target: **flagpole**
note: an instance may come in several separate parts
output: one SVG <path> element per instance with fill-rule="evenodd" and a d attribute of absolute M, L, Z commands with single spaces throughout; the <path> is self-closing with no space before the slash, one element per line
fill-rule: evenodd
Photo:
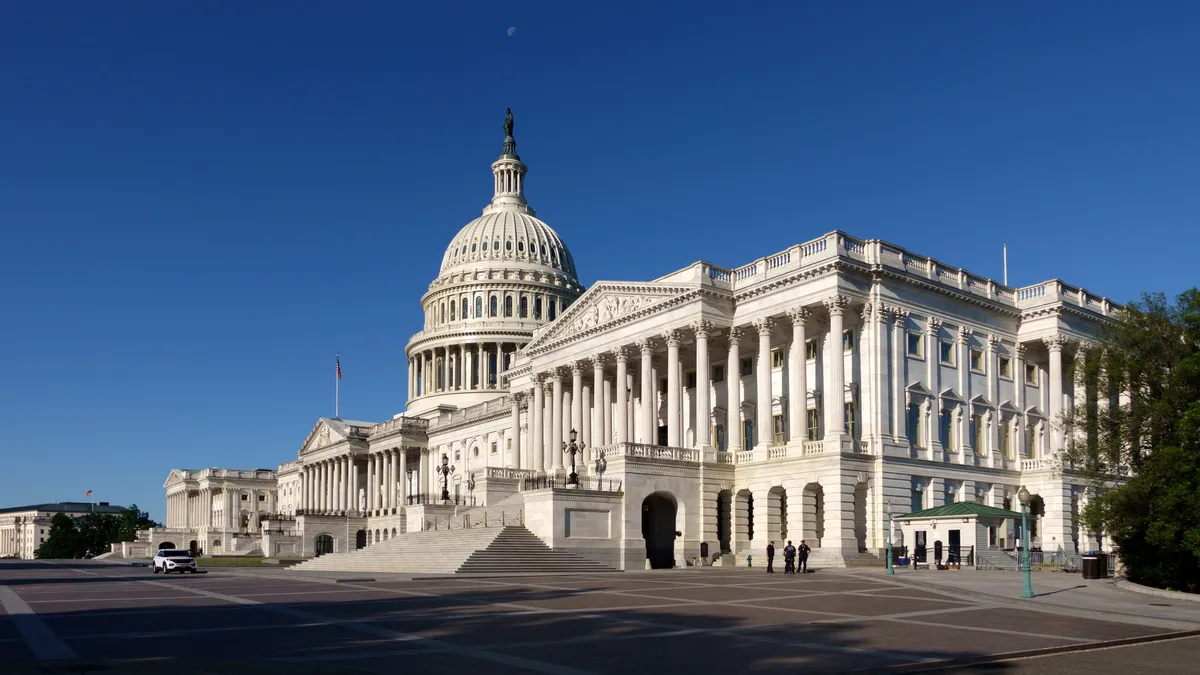
<path fill-rule="evenodd" d="M 335 419 L 340 419 L 339 415 L 340 393 L 340 381 L 336 367 L 335 368 Z M 335 353 L 335 362 L 340 365 L 340 354 Z"/>

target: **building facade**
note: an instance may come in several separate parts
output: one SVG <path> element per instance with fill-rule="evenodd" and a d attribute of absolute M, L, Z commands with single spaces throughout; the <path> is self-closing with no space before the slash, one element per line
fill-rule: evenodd
<path fill-rule="evenodd" d="M 37 550 L 49 535 L 52 518 L 59 513 L 64 513 L 73 518 L 83 517 L 90 513 L 119 514 L 124 512 L 124 507 L 110 505 L 107 501 L 94 504 L 87 502 L 63 502 L 57 503 L 12 507 L 0 509 L 0 558 L 13 557 L 23 559 L 34 559 Z"/>
<path fill-rule="evenodd" d="M 524 523 L 551 546 L 572 549 L 621 569 L 706 562 L 743 563 L 748 555 L 762 555 L 768 541 L 806 539 L 824 565 L 877 555 L 887 542 L 887 513 L 901 514 L 960 501 L 1011 509 L 1021 484 L 1044 497 L 1046 512 L 1034 533 L 1034 546 L 1069 553 L 1096 542 L 1075 523 L 1087 490 L 1058 458 L 1066 442 L 1060 417 L 1088 395 L 1071 375 L 1083 349 L 1118 307 L 1059 279 L 1015 289 L 883 241 L 833 231 L 734 269 L 702 261 L 650 281 L 598 282 L 584 292 L 565 242 L 529 208 L 524 192 L 527 167 L 518 157 L 509 122 L 503 154 L 492 164 L 494 196 L 480 216 L 452 238 L 437 276 L 421 299 L 425 326 L 409 343 L 406 411 L 383 423 L 321 418 L 277 479 L 291 486 L 279 509 L 294 519 L 295 545 L 306 555 L 373 545 L 443 516 L 463 518 L 480 509 L 521 513 Z M 585 486 L 565 488 L 536 479 L 568 475 L 572 461 Z M 989 539 L 997 547 L 1012 546 L 1014 533 L 1002 525 Z M 450 511 L 441 501 L 443 489 L 463 506 Z M 583 447 L 579 454 L 563 452 L 574 434 Z"/>

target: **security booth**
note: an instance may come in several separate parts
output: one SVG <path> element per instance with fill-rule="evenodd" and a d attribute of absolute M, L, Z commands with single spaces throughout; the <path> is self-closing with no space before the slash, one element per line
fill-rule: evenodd
<path fill-rule="evenodd" d="M 971 502 L 956 502 L 895 517 L 895 523 L 900 528 L 904 541 L 914 542 L 913 553 L 914 567 L 927 565 L 941 569 L 959 569 L 963 566 L 974 567 L 979 565 L 980 556 L 987 551 L 998 550 L 993 534 L 999 528 L 1014 519 L 1019 523 L 1021 516 L 1018 512 Z"/>

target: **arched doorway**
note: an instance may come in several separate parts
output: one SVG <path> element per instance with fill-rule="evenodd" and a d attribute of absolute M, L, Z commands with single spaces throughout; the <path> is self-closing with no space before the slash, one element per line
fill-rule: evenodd
<path fill-rule="evenodd" d="M 326 534 L 320 534 L 315 539 L 315 544 L 314 548 L 316 557 L 333 552 L 334 544 L 332 535 Z"/>
<path fill-rule="evenodd" d="M 801 529 L 801 538 L 812 548 L 819 548 L 824 532 L 824 494 L 823 487 L 818 483 L 811 483 L 806 485 L 802 493 L 803 507 L 803 521 Z"/>
<path fill-rule="evenodd" d="M 732 528 L 731 524 L 732 508 L 732 492 L 729 490 L 723 490 L 718 493 L 717 500 L 717 536 L 719 544 L 719 552 L 723 554 L 731 552 L 731 534 Z"/>
<path fill-rule="evenodd" d="M 158 550 L 173 549 L 177 548 L 174 542 L 163 542 L 158 545 Z"/>
<path fill-rule="evenodd" d="M 868 530 L 867 516 L 868 496 L 868 484 L 864 482 L 856 483 L 854 494 L 854 532 L 858 552 L 864 552 L 868 550 L 867 544 Z"/>
<path fill-rule="evenodd" d="M 785 540 L 787 531 L 786 504 L 786 490 L 781 486 L 774 486 L 769 489 L 767 494 L 768 506 L 767 513 L 768 521 L 766 525 L 767 529 L 766 533 L 768 541 L 776 541 L 782 549 L 781 542 Z"/>
<path fill-rule="evenodd" d="M 674 568 L 674 547 L 676 528 L 676 512 L 677 508 L 675 499 L 666 493 L 654 493 L 647 497 L 642 503 L 642 531 L 646 544 L 646 556 L 650 563 L 652 569 Z"/>
<path fill-rule="evenodd" d="M 356 533 L 356 549 L 361 549 L 367 547 L 367 534 L 366 530 L 358 530 Z"/>
<path fill-rule="evenodd" d="M 193 557 L 197 556 L 199 552 L 199 548 L 197 540 L 191 540 L 189 543 L 189 552 Z"/>

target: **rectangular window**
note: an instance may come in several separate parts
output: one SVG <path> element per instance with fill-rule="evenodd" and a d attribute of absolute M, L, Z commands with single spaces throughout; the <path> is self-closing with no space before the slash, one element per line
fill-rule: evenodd
<path fill-rule="evenodd" d="M 723 365 L 716 365 L 711 367 L 711 381 L 715 383 L 724 381 L 724 369 Z"/>
<path fill-rule="evenodd" d="M 924 448 L 924 432 L 923 423 L 920 406 L 914 403 L 909 406 L 909 418 L 910 440 L 912 446 L 916 448 Z"/>
<path fill-rule="evenodd" d="M 939 344 L 940 350 L 940 361 L 943 365 L 954 366 L 955 362 L 954 356 L 955 352 L 955 347 L 953 343 L 945 341 L 941 341 Z"/>
<path fill-rule="evenodd" d="M 1010 437 L 1010 433 L 1011 429 L 1009 420 L 1002 420 L 999 427 L 1000 443 L 1000 450 L 1006 459 L 1012 459 L 1012 455 Z"/>
<path fill-rule="evenodd" d="M 919 333 L 907 333 L 907 352 L 910 357 L 919 358 L 924 358 L 924 336 Z"/>
<path fill-rule="evenodd" d="M 970 354 L 971 370 L 982 373 L 985 372 L 985 366 L 984 351 L 977 349 L 971 349 Z"/>
<path fill-rule="evenodd" d="M 986 439 L 985 426 L 981 415 L 976 414 L 972 416 L 971 421 L 973 431 L 972 435 L 975 453 L 982 456 L 986 454 L 986 447 L 985 443 Z"/>
<path fill-rule="evenodd" d="M 786 442 L 785 431 L 785 426 L 784 415 L 773 415 L 773 443 L 776 445 L 781 445 Z"/>
<path fill-rule="evenodd" d="M 512 439 L 510 438 L 506 440 L 506 451 L 511 451 L 512 449 Z"/>
<path fill-rule="evenodd" d="M 685 388 L 694 389 L 697 385 L 697 377 L 695 371 L 691 371 L 686 373 L 685 374 Z"/>
<path fill-rule="evenodd" d="M 1038 369 L 1036 364 L 1025 364 L 1025 383 L 1031 385 L 1038 386 Z"/>
<path fill-rule="evenodd" d="M 845 330 L 843 333 L 843 352 L 852 352 L 854 348 L 854 334 L 853 330 Z"/>
<path fill-rule="evenodd" d="M 958 448 L 955 442 L 953 416 L 949 410 L 940 415 L 940 427 L 939 432 L 941 444 L 946 451 L 954 451 Z"/>
<path fill-rule="evenodd" d="M 244 494 L 242 494 L 241 497 L 241 501 L 248 501 L 248 495 Z"/>
<path fill-rule="evenodd" d="M 784 364 L 784 356 L 782 350 L 778 349 L 772 349 L 771 353 L 772 369 L 777 370 L 782 369 Z"/>
<path fill-rule="evenodd" d="M 923 485 L 921 479 L 912 479 L 911 494 L 911 499 L 910 506 L 911 512 L 917 512 L 924 509 L 923 490 Z"/>
<path fill-rule="evenodd" d="M 1001 356 L 998 360 L 999 362 L 999 376 L 1002 378 L 1011 380 L 1012 376 L 1012 363 L 1010 358 Z"/>
<path fill-rule="evenodd" d="M 261 502 L 265 502 L 266 500 L 266 496 L 264 495 L 259 495 L 258 497 L 258 501 Z"/>
<path fill-rule="evenodd" d="M 753 447 L 753 420 L 745 420 L 743 423 L 743 449 L 749 449 Z"/>
<path fill-rule="evenodd" d="M 741 358 L 740 365 L 740 371 L 741 375 L 746 376 L 753 374 L 753 358 L 749 357 Z"/>
<path fill-rule="evenodd" d="M 668 378 L 660 378 L 659 385 L 659 392 L 666 393 L 668 389 Z"/>
<path fill-rule="evenodd" d="M 945 484 L 945 504 L 951 504 L 955 503 L 957 495 L 957 490 L 955 485 L 948 481 Z"/>
<path fill-rule="evenodd" d="M 819 425 L 820 421 L 818 411 L 815 409 L 807 409 L 807 436 L 808 440 L 813 441 L 818 440 L 819 436 Z"/>
<path fill-rule="evenodd" d="M 853 439 L 855 430 L 855 406 L 853 402 L 844 403 L 845 425 L 845 430 Z"/>
<path fill-rule="evenodd" d="M 806 352 L 806 361 L 815 361 L 817 357 L 817 345 L 815 339 L 806 340 L 805 346 Z"/>
<path fill-rule="evenodd" d="M 490 454 L 494 455 L 497 454 L 497 443 L 495 442 L 491 442 L 490 447 Z"/>
<path fill-rule="evenodd" d="M 718 450 L 723 452 L 727 450 L 725 434 L 725 427 L 721 424 L 713 425 L 712 432 L 712 443 Z"/>
<path fill-rule="evenodd" d="M 1036 439 L 1036 430 L 1034 425 L 1027 423 L 1025 429 L 1025 440 L 1027 455 L 1029 459 L 1035 459 L 1037 454 L 1035 445 Z"/>

